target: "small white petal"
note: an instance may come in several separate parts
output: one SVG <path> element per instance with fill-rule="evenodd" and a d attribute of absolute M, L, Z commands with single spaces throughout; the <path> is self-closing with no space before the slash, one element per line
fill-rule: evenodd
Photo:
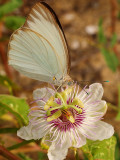
<path fill-rule="evenodd" d="M 47 101 L 55 92 L 53 89 L 49 88 L 46 87 L 46 88 L 37 89 L 33 91 L 33 98 L 34 100 L 45 99 Z M 44 104 L 45 103 L 41 101 L 37 101 L 38 105 L 43 106 Z"/>
<path fill-rule="evenodd" d="M 49 149 L 48 152 L 48 156 L 49 160 L 64 160 L 66 157 L 68 150 L 69 147 L 71 147 L 70 143 L 68 143 L 70 142 L 66 140 L 62 145 L 61 147 L 60 143 L 56 145 L 56 142 L 52 142 L 52 144 Z"/>

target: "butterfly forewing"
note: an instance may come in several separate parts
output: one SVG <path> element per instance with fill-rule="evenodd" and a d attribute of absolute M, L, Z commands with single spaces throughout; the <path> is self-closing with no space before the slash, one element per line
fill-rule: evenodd
<path fill-rule="evenodd" d="M 9 45 L 9 63 L 16 69 L 27 76 L 32 78 L 35 79 L 46 82 L 53 83 L 53 77 L 56 77 L 58 81 L 63 77 L 67 75 L 69 68 L 70 63 L 69 62 L 69 56 L 68 52 L 65 38 L 58 20 L 57 21 L 56 16 L 55 14 L 49 6 L 44 3 L 37 3 L 31 10 L 25 23 L 24 26 L 17 30 L 11 37 Z M 60 85 L 58 84 L 56 83 L 56 85 Z"/>
<path fill-rule="evenodd" d="M 60 54 L 61 60 L 66 66 L 67 70 L 69 70 L 70 66 L 70 58 L 67 47 L 66 41 L 62 28 L 58 19 L 55 13 L 46 3 L 42 2 L 43 3 L 37 3 L 31 10 L 24 25 L 24 27 L 27 27 L 39 33 L 45 37 L 51 44 L 53 47 L 54 45 L 55 50 L 59 52 L 57 53 Z"/>

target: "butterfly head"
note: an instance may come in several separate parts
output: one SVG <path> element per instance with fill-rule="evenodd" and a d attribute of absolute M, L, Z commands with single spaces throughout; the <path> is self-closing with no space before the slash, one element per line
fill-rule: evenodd
<path fill-rule="evenodd" d="M 73 85 L 73 81 L 69 75 L 67 75 L 63 76 L 62 78 L 60 78 L 56 76 L 53 77 L 53 84 L 59 86 L 63 86 L 63 87 L 67 85 L 69 86 Z"/>

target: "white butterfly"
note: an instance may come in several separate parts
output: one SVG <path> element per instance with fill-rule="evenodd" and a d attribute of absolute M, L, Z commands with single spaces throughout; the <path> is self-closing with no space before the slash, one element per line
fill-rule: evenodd
<path fill-rule="evenodd" d="M 24 25 L 13 33 L 10 39 L 8 51 L 9 57 L 9 64 L 11 65 L 17 70 L 23 74 L 31 78 L 41 81 L 51 83 L 55 85 L 59 86 L 67 82 L 71 81 L 71 79 L 69 75 L 70 63 L 70 59 L 64 34 L 61 26 L 54 12 L 46 3 L 42 2 L 41 3 L 37 3 L 31 10 Z"/>

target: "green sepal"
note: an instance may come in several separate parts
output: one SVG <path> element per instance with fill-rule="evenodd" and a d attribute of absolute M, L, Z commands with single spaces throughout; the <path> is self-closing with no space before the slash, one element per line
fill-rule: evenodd
<path fill-rule="evenodd" d="M 49 141 L 47 141 L 45 142 L 45 138 L 42 138 L 40 145 L 42 149 L 47 149 L 48 150 L 49 149 L 49 146 L 50 144 L 48 145 L 47 143 L 49 143 Z M 46 143 L 46 142 L 48 142 Z"/>

